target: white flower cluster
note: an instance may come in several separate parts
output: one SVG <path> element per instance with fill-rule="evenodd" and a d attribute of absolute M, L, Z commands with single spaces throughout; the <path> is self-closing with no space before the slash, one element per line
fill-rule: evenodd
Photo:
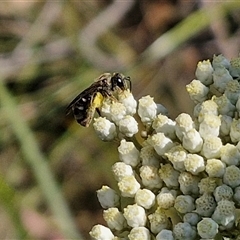
<path fill-rule="evenodd" d="M 110 105 L 103 106 L 106 118 L 96 119 L 94 126 L 99 136 L 104 140 L 111 140 L 120 135 L 122 139 L 118 148 L 120 161 L 115 163 L 112 168 L 113 173 L 118 185 L 117 191 L 105 186 L 98 190 L 98 196 L 101 206 L 105 209 L 103 215 L 108 227 L 97 225 L 93 227 L 90 233 L 92 239 L 99 240 L 128 240 L 175 240 L 216 239 L 236 239 L 240 234 L 240 85 L 240 57 L 229 62 L 223 55 L 214 56 L 212 63 L 208 60 L 199 62 L 196 71 L 196 79 L 186 86 L 188 94 L 195 104 L 193 116 L 181 112 L 174 121 L 165 115 L 166 111 L 163 107 L 155 103 L 152 97 L 148 96 L 142 97 L 138 102 L 137 112 L 145 128 L 141 145 L 136 143 L 133 137 L 138 131 L 137 121 L 132 117 L 136 110 L 136 102 L 129 91 L 124 95 L 119 102 Z M 98 126 L 100 121 L 105 121 L 105 129 L 99 130 Z"/>

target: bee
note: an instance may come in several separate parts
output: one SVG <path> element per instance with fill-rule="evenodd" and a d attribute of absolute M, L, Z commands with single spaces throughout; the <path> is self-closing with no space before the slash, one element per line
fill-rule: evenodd
<path fill-rule="evenodd" d="M 101 117 L 100 109 L 102 105 L 104 99 L 109 98 L 116 100 L 115 96 L 119 91 L 123 91 L 129 89 L 131 92 L 131 84 L 130 77 L 126 77 L 119 73 L 109 74 L 111 73 L 104 73 L 98 78 L 94 81 L 95 82 L 82 92 L 67 106 L 66 110 L 66 114 L 68 114 L 72 111 L 75 118 L 77 122 L 81 125 L 85 127 L 89 126 L 96 111 Z M 126 83 L 129 82 L 129 84 Z"/>

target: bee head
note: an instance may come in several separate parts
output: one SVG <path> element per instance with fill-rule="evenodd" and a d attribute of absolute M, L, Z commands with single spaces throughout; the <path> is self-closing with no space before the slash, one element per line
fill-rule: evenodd
<path fill-rule="evenodd" d="M 131 92 L 131 84 L 130 77 L 126 77 L 123 75 L 119 73 L 114 73 L 111 79 L 111 87 L 112 89 L 110 90 L 114 91 L 117 87 L 121 89 L 121 90 L 125 90 L 129 88 L 130 89 Z M 128 86 L 126 82 L 127 80 L 129 83 L 129 87 Z"/>

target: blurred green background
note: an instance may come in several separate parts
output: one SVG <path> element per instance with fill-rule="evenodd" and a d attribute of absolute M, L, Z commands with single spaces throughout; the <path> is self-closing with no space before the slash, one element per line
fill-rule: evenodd
<path fill-rule="evenodd" d="M 49 1 L 5 1 L 0 3 L 0 123 L 0 239 L 89 239 L 88 233 L 96 223 L 104 224 L 102 217 L 102 210 L 97 200 L 96 192 L 103 184 L 116 187 L 111 171 L 111 165 L 118 160 L 117 143 L 103 143 L 94 133 L 92 126 L 85 128 L 77 124 L 71 116 L 65 116 L 65 108 L 76 95 L 91 84 L 96 77 L 105 72 L 120 72 L 131 77 L 134 96 L 138 99 L 145 95 L 151 95 L 155 101 L 164 105 L 173 119 L 181 112 L 192 113 L 192 104 L 184 88 L 194 77 L 197 61 L 211 58 L 216 54 L 221 53 L 229 59 L 239 56 L 240 40 L 240 1 L 177 1 L 172 0 L 126 1 L 93 0 Z"/>

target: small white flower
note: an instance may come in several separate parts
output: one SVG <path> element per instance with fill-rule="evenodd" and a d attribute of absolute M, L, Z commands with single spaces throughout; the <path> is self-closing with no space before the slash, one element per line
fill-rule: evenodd
<path fill-rule="evenodd" d="M 231 75 L 236 78 L 239 78 L 240 74 L 240 58 L 238 57 L 239 58 L 232 59 L 230 62 L 230 68 L 229 70 Z"/>
<path fill-rule="evenodd" d="M 96 133 L 101 140 L 106 141 L 110 141 L 114 139 L 117 135 L 116 127 L 114 123 L 110 122 L 108 119 L 101 117 L 97 117 L 99 118 L 95 118 L 94 121 L 93 126 Z"/>
<path fill-rule="evenodd" d="M 123 197 L 134 197 L 136 193 L 140 188 L 140 185 L 136 179 L 133 175 L 129 176 L 126 176 L 121 179 L 118 183 L 119 190 L 120 190 Z"/>
<path fill-rule="evenodd" d="M 177 191 L 175 190 L 169 190 L 168 188 L 164 187 L 163 187 L 160 192 L 157 196 L 156 199 L 157 197 L 157 202 L 159 207 L 163 209 L 169 209 L 174 206 L 174 203 L 177 195 Z"/>
<path fill-rule="evenodd" d="M 118 95 L 118 101 L 124 105 L 126 109 L 126 114 L 129 115 L 134 115 L 136 112 L 137 102 L 134 98 L 133 94 L 128 90 L 124 90 L 126 91 L 121 91 Z"/>
<path fill-rule="evenodd" d="M 213 69 L 212 65 L 211 64 L 210 60 L 205 60 L 203 61 L 199 61 L 197 65 L 197 67 L 195 73 L 197 79 L 201 81 L 204 85 L 210 85 L 213 81 L 212 77 Z"/>
<path fill-rule="evenodd" d="M 227 200 L 223 200 L 219 201 L 217 206 L 212 216 L 212 219 L 220 225 L 221 225 L 224 227 L 231 227 L 234 225 L 235 217 L 235 210 L 234 202 Z"/>
<path fill-rule="evenodd" d="M 131 137 L 138 132 L 138 124 L 136 120 L 131 116 L 129 115 L 127 115 L 124 117 L 118 122 L 119 126 L 119 131 L 125 135 L 125 136 L 130 137 Z"/>
<path fill-rule="evenodd" d="M 192 82 L 186 86 L 187 91 L 190 97 L 193 101 L 195 103 L 203 102 L 203 101 L 207 99 L 207 95 L 209 91 L 209 88 L 207 87 L 198 80 L 192 80 Z"/>
<path fill-rule="evenodd" d="M 106 221 L 109 227 L 109 228 L 118 230 L 122 230 L 124 228 L 125 224 L 125 218 L 124 218 L 122 213 L 120 212 L 119 212 L 118 208 L 117 208 L 111 207 L 113 208 L 108 208 L 108 209 L 103 211 L 103 217 L 105 221 Z"/>
<path fill-rule="evenodd" d="M 180 222 L 174 226 L 173 231 L 175 238 L 175 239 L 182 240 L 191 240 L 196 239 L 196 232 L 195 228 L 190 225 L 189 223 L 185 222 L 184 223 Z"/>
<path fill-rule="evenodd" d="M 214 96 L 213 95 L 212 99 L 218 106 L 218 110 L 219 114 L 223 115 L 227 115 L 231 117 L 233 117 L 236 109 L 235 105 L 232 104 L 225 94 L 222 95 L 218 97 Z"/>
<path fill-rule="evenodd" d="M 196 175 L 205 170 L 205 166 L 203 157 L 199 156 L 201 155 L 193 154 L 187 154 L 186 160 L 185 160 L 184 164 L 186 171 L 190 172 L 194 175 Z"/>
<path fill-rule="evenodd" d="M 126 220 L 127 220 L 127 224 L 131 227 L 141 227 L 145 226 L 147 218 L 146 215 L 145 211 L 143 207 L 139 206 L 136 204 L 132 205 L 128 205 L 125 209 L 124 207 L 124 212 L 123 214 Z"/>
<path fill-rule="evenodd" d="M 141 121 L 145 124 L 149 124 L 153 121 L 156 116 L 157 112 L 157 106 L 152 97 L 148 96 L 146 96 L 139 99 L 138 112 L 139 117 L 140 115 Z"/>
<path fill-rule="evenodd" d="M 168 159 L 173 165 L 174 169 L 175 169 L 181 172 L 185 170 L 184 162 L 186 158 L 187 154 L 187 152 L 183 147 L 182 145 L 177 145 L 173 147 L 169 150 L 169 151 L 165 153 L 165 155 Z"/>
<path fill-rule="evenodd" d="M 183 147 L 191 153 L 195 153 L 200 152 L 201 149 L 203 144 L 203 140 L 200 134 L 197 130 L 193 128 L 194 129 L 189 130 L 188 132 L 184 133 L 183 137 L 182 142 Z"/>
<path fill-rule="evenodd" d="M 196 207 L 196 211 L 200 216 L 205 217 L 210 217 L 214 211 L 216 207 L 216 203 L 213 196 L 209 194 L 206 193 L 204 194 L 195 200 Z"/>
<path fill-rule="evenodd" d="M 216 137 L 220 134 L 219 133 L 221 122 L 220 118 L 221 117 L 210 114 L 205 114 L 199 126 L 199 132 L 202 137 L 203 138 L 208 137 L 206 136 L 211 135 Z"/>
<path fill-rule="evenodd" d="M 140 176 L 142 180 L 143 185 L 148 188 L 151 189 L 158 188 L 159 190 L 162 186 L 162 181 L 158 173 L 158 168 L 157 168 L 153 166 L 149 166 L 145 165 L 147 166 L 142 166 L 140 169 Z"/>
<path fill-rule="evenodd" d="M 114 240 L 114 236 L 110 229 L 102 225 L 98 224 L 99 225 L 95 225 L 89 233 L 93 240 Z"/>
<path fill-rule="evenodd" d="M 207 100 L 202 103 L 196 106 L 198 106 L 198 111 L 197 109 L 198 115 L 194 115 L 198 117 L 198 122 L 201 123 L 203 119 L 206 114 L 218 116 L 218 105 L 211 99 L 212 100 Z"/>
<path fill-rule="evenodd" d="M 204 141 L 201 153 L 204 157 L 209 158 L 219 158 L 221 153 L 220 151 L 222 146 L 222 142 L 220 138 L 215 136 L 214 136 L 209 135 L 204 137 Z"/>
<path fill-rule="evenodd" d="M 147 228 L 143 227 L 134 227 L 130 232 L 128 236 L 129 240 L 151 240 L 151 236 L 149 230 Z"/>
<path fill-rule="evenodd" d="M 126 108 L 122 103 L 115 101 L 114 100 L 110 106 L 110 109 L 111 119 L 117 126 L 119 122 L 119 121 L 126 116 L 126 112 L 127 112 Z"/>
<path fill-rule="evenodd" d="M 143 166 L 146 165 L 152 166 L 159 167 L 160 164 L 159 157 L 156 153 L 153 147 L 147 144 L 146 145 L 142 147 L 140 153 L 140 157 L 142 161 L 142 164 Z"/>
<path fill-rule="evenodd" d="M 231 188 L 228 186 L 224 184 L 219 186 L 214 190 L 214 194 L 213 192 L 216 201 L 219 202 L 219 201 L 224 199 L 227 200 L 231 200 L 233 196 L 233 192 L 232 188 Z"/>
<path fill-rule="evenodd" d="M 102 186 L 102 188 L 98 190 L 97 189 L 97 194 L 98 200 L 103 208 L 105 209 L 110 207 L 114 207 L 119 205 L 119 196 L 116 192 L 116 191 L 112 189 L 107 186 Z"/>
<path fill-rule="evenodd" d="M 240 119 L 233 119 L 230 130 L 230 137 L 232 142 L 235 143 L 240 141 Z"/>
<path fill-rule="evenodd" d="M 140 206 L 144 207 L 146 209 L 150 209 L 155 203 L 155 194 L 151 191 L 147 189 L 140 189 L 136 192 L 135 197 L 135 202 Z"/>
<path fill-rule="evenodd" d="M 206 165 L 206 169 L 205 169 L 209 177 L 218 178 L 219 178 L 223 177 L 224 171 L 225 173 L 226 166 L 227 165 L 220 160 L 218 159 L 208 159 Z"/>
<path fill-rule="evenodd" d="M 151 146 L 153 146 L 155 150 L 159 156 L 164 156 L 164 154 L 174 146 L 174 144 L 170 138 L 166 137 L 163 133 L 159 132 L 160 133 L 157 133 L 148 138 L 148 141 Z"/>
<path fill-rule="evenodd" d="M 163 180 L 167 187 L 178 187 L 179 185 L 178 178 L 180 173 L 176 170 L 173 168 L 171 164 L 164 164 L 166 165 L 161 164 L 161 166 L 159 170 L 159 174 L 161 179 Z"/>
<path fill-rule="evenodd" d="M 139 152 L 133 143 L 129 141 L 128 143 L 124 138 L 122 141 L 121 139 L 120 146 L 118 148 L 119 155 L 119 159 L 125 163 L 132 166 L 133 167 L 137 166 L 140 160 L 139 156 Z"/>
<path fill-rule="evenodd" d="M 174 240 L 173 233 L 171 230 L 168 230 L 164 229 L 162 230 L 157 234 L 156 239 L 157 240 Z"/>
<path fill-rule="evenodd" d="M 190 115 L 189 115 L 185 113 L 182 113 L 175 119 L 176 123 L 175 129 L 177 137 L 181 140 L 182 140 L 183 136 L 183 134 L 194 128 L 194 123 Z"/>
<path fill-rule="evenodd" d="M 199 190 L 198 186 L 200 179 L 198 176 L 195 176 L 188 172 L 181 172 L 178 179 L 180 186 L 180 190 L 181 190 L 183 194 L 188 195 L 195 194 L 193 195 L 199 194 Z"/>
<path fill-rule="evenodd" d="M 166 212 L 159 207 L 158 207 L 156 211 L 153 213 L 149 215 L 148 216 L 148 220 L 149 218 L 151 232 L 155 233 L 156 234 L 160 232 L 161 230 L 169 228 L 170 224 L 170 222 L 168 216 L 164 213 Z"/>
<path fill-rule="evenodd" d="M 216 178 L 208 177 L 204 177 L 206 178 L 202 178 L 198 185 L 200 194 L 209 193 L 207 194 L 212 194 L 217 186 L 218 184 L 218 182 Z"/>
<path fill-rule="evenodd" d="M 116 180 L 119 181 L 124 177 L 126 176 L 130 176 L 133 175 L 133 171 L 131 166 L 126 164 L 123 162 L 117 162 L 112 166 L 112 170 L 114 174 Z"/>
<path fill-rule="evenodd" d="M 226 67 L 224 68 L 229 69 L 230 65 L 230 61 L 221 54 L 217 55 L 218 56 L 214 55 L 213 58 L 212 65 L 214 69 L 218 68 L 219 67 Z"/>
<path fill-rule="evenodd" d="M 165 133 L 163 134 L 171 139 L 174 139 L 175 137 L 175 127 L 176 123 L 166 116 L 161 114 L 158 114 L 156 118 L 154 120 L 152 126 L 155 131 L 158 132 Z"/>
<path fill-rule="evenodd" d="M 224 93 L 228 99 L 229 99 L 231 103 L 235 105 L 237 101 L 240 94 L 240 85 L 238 81 L 234 80 L 230 80 L 227 84 L 226 88 Z"/>
<path fill-rule="evenodd" d="M 212 239 L 217 235 L 218 231 L 218 224 L 210 218 L 203 218 L 197 225 L 198 234 L 203 238 L 206 239 Z"/>
<path fill-rule="evenodd" d="M 226 145 L 222 146 L 221 151 L 221 160 L 228 165 L 239 165 L 240 161 L 240 153 L 236 146 L 232 144 L 228 143 Z"/>
<path fill-rule="evenodd" d="M 194 200 L 195 200 L 194 198 L 188 195 L 180 195 L 176 197 L 174 207 L 179 213 L 184 214 L 190 212 L 192 212 L 195 208 Z"/>
<path fill-rule="evenodd" d="M 186 213 L 183 217 L 183 221 L 186 222 L 187 222 L 193 226 L 196 226 L 197 224 L 201 219 L 200 215 L 198 213 L 194 212 L 188 212 L 190 213 Z"/>
<path fill-rule="evenodd" d="M 225 115 L 221 115 L 220 117 L 221 121 L 220 132 L 220 136 L 224 137 L 227 141 L 228 139 L 225 138 L 230 138 L 229 137 L 231 125 L 233 120 L 232 117 Z"/>
<path fill-rule="evenodd" d="M 238 167 L 234 165 L 227 167 L 223 177 L 223 182 L 233 188 L 240 186 L 240 171 L 239 167 Z"/>
<path fill-rule="evenodd" d="M 213 75 L 213 86 L 221 93 L 223 93 L 225 91 L 227 83 L 231 80 L 233 80 L 233 79 L 228 70 L 223 66 L 219 66 L 218 68 L 214 70 Z"/>
<path fill-rule="evenodd" d="M 240 201 L 240 186 L 239 186 L 234 189 L 234 193 L 233 198 L 238 207 L 239 207 Z"/>

